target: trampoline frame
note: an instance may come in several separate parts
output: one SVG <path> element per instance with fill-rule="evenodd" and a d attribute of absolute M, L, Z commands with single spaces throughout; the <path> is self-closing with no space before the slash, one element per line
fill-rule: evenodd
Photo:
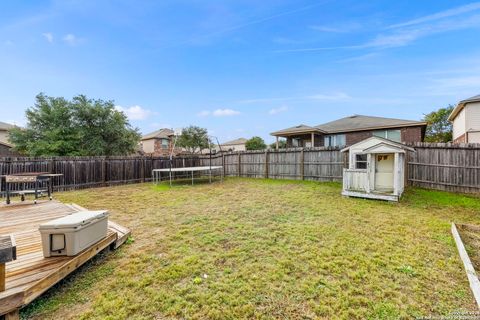
<path fill-rule="evenodd" d="M 212 184 L 212 171 L 221 169 L 221 180 L 223 183 L 224 175 L 223 166 L 212 166 L 212 150 L 210 137 L 215 138 L 217 142 L 219 148 L 220 154 L 222 151 L 221 146 L 219 142 L 217 137 L 207 135 L 208 142 L 209 148 L 209 166 L 189 167 L 172 168 L 173 158 L 173 152 L 176 146 L 178 134 L 175 133 L 175 138 L 174 143 L 169 159 L 169 168 L 157 169 L 152 169 L 152 180 L 155 185 L 161 182 L 161 172 L 169 172 L 169 181 L 170 187 L 172 186 L 173 176 L 173 172 L 191 172 L 192 186 L 194 183 L 194 172 L 208 171 L 209 181 Z"/>

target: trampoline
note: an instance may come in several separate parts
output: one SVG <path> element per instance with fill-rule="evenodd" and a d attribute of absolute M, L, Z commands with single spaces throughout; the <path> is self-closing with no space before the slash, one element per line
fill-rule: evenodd
<path fill-rule="evenodd" d="M 184 173 L 186 175 L 190 174 L 192 185 L 194 184 L 194 172 L 208 172 L 209 182 L 212 183 L 213 172 L 220 170 L 221 181 L 223 181 L 223 166 L 201 166 L 197 167 L 187 167 L 175 168 L 153 169 L 152 174 L 153 181 L 156 185 L 162 181 L 162 173 L 169 173 L 168 178 L 169 176 L 169 182 L 171 187 L 174 177 L 174 173 Z"/>
<path fill-rule="evenodd" d="M 180 133 L 178 129 L 174 133 L 175 138 L 172 150 L 170 154 L 169 161 L 169 168 L 153 169 L 152 172 L 152 180 L 154 184 L 158 184 L 166 179 L 162 179 L 162 173 L 168 173 L 168 178 L 170 186 L 172 186 L 172 181 L 178 178 L 191 179 L 192 186 L 194 184 L 195 174 L 196 172 L 198 177 L 202 177 L 202 172 L 207 174 L 210 184 L 212 181 L 212 176 L 214 179 L 215 175 L 219 175 L 223 182 L 224 175 L 223 166 L 216 166 L 212 165 L 212 150 L 210 136 L 205 135 L 205 139 L 207 140 L 209 149 L 209 166 L 183 167 L 173 167 L 173 151 L 175 148 L 178 137 Z M 216 139 L 220 152 L 222 151 L 219 143 L 217 137 L 211 137 Z M 220 172 L 220 174 L 216 173 Z"/>

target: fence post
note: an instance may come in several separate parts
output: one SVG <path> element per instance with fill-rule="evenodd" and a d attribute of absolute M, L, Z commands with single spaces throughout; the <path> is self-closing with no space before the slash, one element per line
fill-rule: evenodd
<path fill-rule="evenodd" d="M 302 148 L 300 155 L 300 172 L 301 180 L 304 180 L 305 176 L 304 178 L 304 149 Z"/>
<path fill-rule="evenodd" d="M 146 158 L 142 157 L 140 162 L 141 166 L 141 180 L 143 184 L 145 181 L 145 159 Z"/>
<path fill-rule="evenodd" d="M 222 167 L 223 173 L 223 177 L 227 176 L 226 175 L 225 160 L 225 155 L 222 151 L 222 165 L 223 169 Z"/>
<path fill-rule="evenodd" d="M 241 177 L 241 154 L 242 153 L 238 152 L 238 168 L 237 173 L 238 171 L 238 177 Z"/>
<path fill-rule="evenodd" d="M 267 180 L 269 177 L 269 153 L 268 148 L 265 152 L 265 173 L 264 175 Z"/>
<path fill-rule="evenodd" d="M 106 186 L 106 179 L 107 163 L 107 158 L 103 158 L 102 163 L 102 185 L 105 186 Z"/>

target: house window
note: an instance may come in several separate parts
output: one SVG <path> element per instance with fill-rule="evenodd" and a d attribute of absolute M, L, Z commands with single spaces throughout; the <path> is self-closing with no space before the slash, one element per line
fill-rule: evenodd
<path fill-rule="evenodd" d="M 169 140 L 167 139 L 162 139 L 161 142 L 162 149 L 168 149 L 169 144 Z"/>
<path fill-rule="evenodd" d="M 345 134 L 338 134 L 336 135 L 328 135 L 324 137 L 324 145 L 327 147 L 339 147 L 347 145 L 346 144 Z"/>
<path fill-rule="evenodd" d="M 377 137 L 383 138 L 398 142 L 401 142 L 401 130 L 397 129 L 395 130 L 378 130 L 373 132 L 373 135 Z"/>
<path fill-rule="evenodd" d="M 367 169 L 367 155 L 365 154 L 356 154 L 355 157 L 355 168 L 358 169 Z"/>

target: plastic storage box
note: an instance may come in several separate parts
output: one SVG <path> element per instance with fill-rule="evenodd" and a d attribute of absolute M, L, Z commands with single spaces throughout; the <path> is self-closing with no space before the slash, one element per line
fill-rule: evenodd
<path fill-rule="evenodd" d="M 44 257 L 57 256 L 72 256 L 76 255 L 80 252 L 106 237 L 108 228 L 108 211 L 80 211 L 64 217 L 50 221 L 39 226 L 39 230 L 41 234 Z"/>

